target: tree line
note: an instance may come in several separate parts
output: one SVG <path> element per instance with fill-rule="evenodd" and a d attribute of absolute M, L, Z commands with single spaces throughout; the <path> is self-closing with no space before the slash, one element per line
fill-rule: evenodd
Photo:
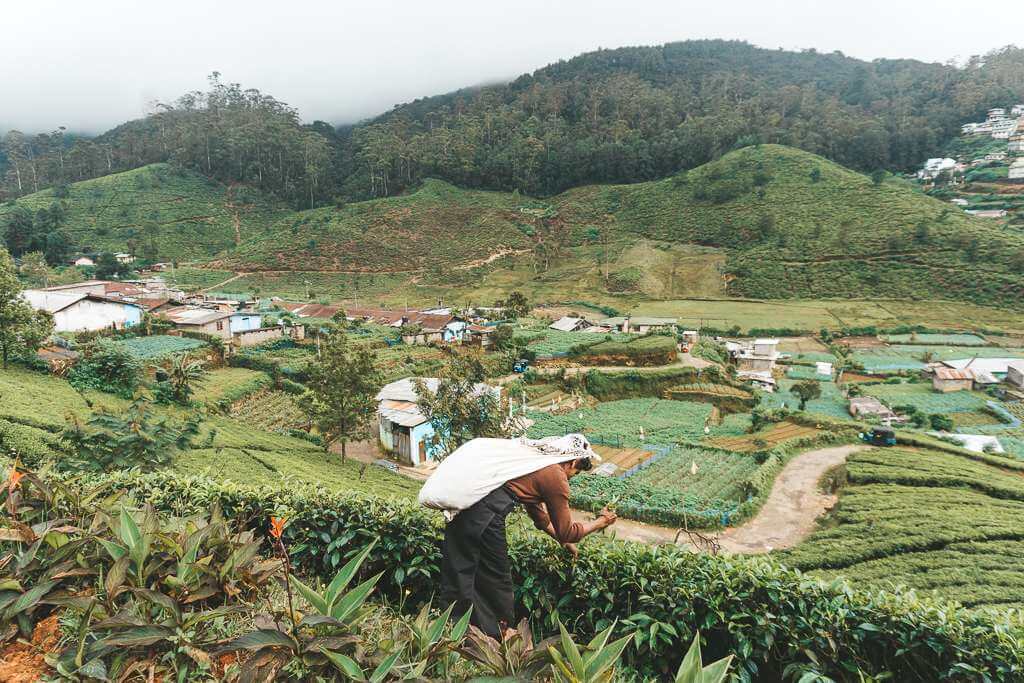
<path fill-rule="evenodd" d="M 982 118 L 987 108 L 1024 101 L 1024 50 L 1011 46 L 971 59 L 963 66 L 903 60 L 860 61 L 843 55 L 761 49 L 738 41 L 689 41 L 658 46 L 596 51 L 552 65 L 507 83 L 418 100 L 362 124 L 337 128 L 323 122 L 303 125 L 296 110 L 259 90 L 223 83 L 215 71 L 207 90 L 188 93 L 172 103 L 158 103 L 147 117 L 122 125 L 94 139 L 70 136 L 62 129 L 30 138 L 14 130 L 4 136 L 0 169 L 4 176 L 0 192 L 9 197 L 159 161 L 172 161 L 227 183 L 246 182 L 281 197 L 297 207 L 398 194 L 428 177 L 438 177 L 461 186 L 504 190 L 546 196 L 586 183 L 634 182 L 654 179 L 705 163 L 736 147 L 758 142 L 785 144 L 813 152 L 860 171 L 913 168 L 958 133 L 961 122 Z"/>

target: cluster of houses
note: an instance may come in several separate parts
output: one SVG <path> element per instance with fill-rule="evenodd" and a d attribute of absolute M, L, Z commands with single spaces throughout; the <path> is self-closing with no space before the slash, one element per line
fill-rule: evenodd
<path fill-rule="evenodd" d="M 583 317 L 564 316 L 553 322 L 547 327 L 551 329 L 566 332 L 581 332 L 604 333 L 616 332 L 644 334 L 655 331 L 667 330 L 675 333 L 677 326 L 676 318 L 635 316 L 615 317 L 606 318 L 598 321 L 592 321 Z"/>
<path fill-rule="evenodd" d="M 1017 132 L 1019 128 L 1024 129 L 1020 124 L 1024 116 L 1024 104 L 1013 105 L 1009 112 L 1004 108 L 999 107 L 989 109 L 985 121 L 976 123 L 964 123 L 961 128 L 964 135 L 988 135 L 995 139 L 1008 139 Z"/>
<path fill-rule="evenodd" d="M 191 295 L 167 286 L 163 280 L 158 278 L 144 281 L 114 281 L 94 280 L 39 289 L 25 289 L 21 295 L 37 310 L 44 310 L 53 315 L 56 333 L 126 329 L 141 323 L 145 314 L 170 322 L 176 330 L 203 334 L 218 338 L 237 346 L 251 346 L 284 336 L 303 338 L 305 329 L 300 326 L 262 326 L 262 314 L 249 302 L 209 298 L 201 294 Z"/>

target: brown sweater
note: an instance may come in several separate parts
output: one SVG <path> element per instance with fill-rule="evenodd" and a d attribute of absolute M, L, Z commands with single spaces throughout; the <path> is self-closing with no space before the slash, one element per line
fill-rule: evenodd
<path fill-rule="evenodd" d="M 569 482 L 563 469 L 558 464 L 553 464 L 529 474 L 509 481 L 505 485 L 523 505 L 539 530 L 546 530 L 550 522 L 556 537 L 561 543 L 576 543 L 583 537 L 583 526 L 572 520 L 569 505 Z"/>

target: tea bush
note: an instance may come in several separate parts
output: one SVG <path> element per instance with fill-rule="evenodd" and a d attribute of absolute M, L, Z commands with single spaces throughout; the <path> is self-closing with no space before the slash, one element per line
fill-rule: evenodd
<path fill-rule="evenodd" d="M 663 676 L 674 669 L 695 629 L 700 628 L 712 656 L 735 652 L 740 680 L 779 681 L 786 666 L 793 665 L 840 680 L 856 680 L 856 671 L 876 676 L 889 672 L 893 680 L 1017 680 L 1024 672 L 1024 648 L 1021 621 L 1015 616 L 977 613 L 901 591 L 868 595 L 838 582 L 826 584 L 790 571 L 767 559 L 697 555 L 681 549 L 587 540 L 574 564 L 548 539 L 532 531 L 512 531 L 510 549 L 519 602 L 541 630 L 551 632 L 558 617 L 576 633 L 593 634 L 615 622 L 617 634 L 635 633 L 635 645 L 626 651 L 626 661 L 646 675 Z M 332 576 L 339 565 L 376 541 L 363 569 L 366 576 L 384 571 L 378 590 L 392 596 L 409 589 L 411 601 L 425 599 L 437 584 L 441 517 L 408 504 L 355 494 L 332 493 L 323 489 L 251 487 L 217 483 L 205 477 L 178 477 L 165 473 L 148 474 L 116 473 L 102 479 L 159 509 L 186 515 L 220 506 L 228 518 L 246 520 L 259 533 L 265 533 L 268 515 L 287 515 L 291 520 L 284 533 L 295 563 L 326 578 Z"/>

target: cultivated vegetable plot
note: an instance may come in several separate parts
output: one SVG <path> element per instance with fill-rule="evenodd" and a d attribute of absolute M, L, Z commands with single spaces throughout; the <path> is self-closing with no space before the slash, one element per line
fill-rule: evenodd
<path fill-rule="evenodd" d="M 678 448 L 633 475 L 629 480 L 664 490 L 674 491 L 709 501 L 727 501 L 741 502 L 741 483 L 757 468 L 757 464 L 752 457 L 713 450 L 690 448 Z"/>
<path fill-rule="evenodd" d="M 863 386 L 863 394 L 877 398 L 891 406 L 911 405 L 926 413 L 936 413 L 969 412 L 978 410 L 984 407 L 989 397 L 979 392 L 960 391 L 947 393 L 940 393 L 933 390 L 930 384 L 921 383 L 888 384 L 882 383 Z"/>
<path fill-rule="evenodd" d="M 786 421 L 774 424 L 766 430 L 742 436 L 728 437 L 720 437 L 709 439 L 708 443 L 717 447 L 738 452 L 751 452 L 770 449 L 798 439 L 810 438 L 822 434 L 822 430 Z"/>
<path fill-rule="evenodd" d="M 684 397 L 689 394 L 696 394 L 717 397 L 730 398 L 749 399 L 753 397 L 751 393 L 745 390 L 729 385 L 709 383 L 691 383 L 674 386 L 665 391 L 673 397 Z"/>
<path fill-rule="evenodd" d="M 805 411 L 838 418 L 849 418 L 848 407 L 848 402 L 837 385 L 833 382 L 827 381 L 820 382 L 821 396 L 806 403 Z M 795 410 L 799 405 L 799 398 L 790 391 L 791 387 L 799 381 L 787 378 L 779 381 L 776 393 L 762 393 L 760 405 L 770 408 L 779 408 L 784 407 Z"/>
<path fill-rule="evenodd" d="M 1024 606 L 1024 491 L 1024 480 L 1019 473 L 972 460 L 960 455 L 935 451 L 888 448 L 858 453 L 848 459 L 849 486 L 841 493 L 840 503 L 832 517 L 835 524 L 815 534 L 785 556 L 785 562 L 803 570 L 815 570 L 823 577 L 843 576 L 855 582 L 884 588 L 898 583 L 964 602 L 967 606 Z"/>
<path fill-rule="evenodd" d="M 541 358 L 547 358 L 567 354 L 571 348 L 583 345 L 595 345 L 607 341 L 609 337 L 614 341 L 622 342 L 637 338 L 635 334 L 611 333 L 565 332 L 556 330 L 547 329 L 540 331 L 534 331 L 516 335 L 516 340 L 527 340 L 529 349 L 533 351 Z"/>
<path fill-rule="evenodd" d="M 528 414 L 535 422 L 528 431 L 528 435 L 533 438 L 579 432 L 587 435 L 596 441 L 612 445 L 641 446 L 645 443 L 665 444 L 696 440 L 703 435 L 703 429 L 711 414 L 712 408 L 710 404 L 649 398 L 605 402 L 595 407 L 576 410 L 564 415 L 554 415 L 533 411 Z"/>
<path fill-rule="evenodd" d="M 1024 356 L 1020 349 L 984 346 L 967 348 L 950 346 L 936 346 L 901 344 L 871 348 L 861 348 L 854 351 L 852 355 L 853 359 L 862 364 L 867 372 L 874 372 L 922 369 L 925 365 L 925 358 L 935 361 L 960 359 L 973 357 L 988 358 L 1020 358 Z"/>
<path fill-rule="evenodd" d="M 912 334 L 902 334 L 880 335 L 882 340 L 892 344 L 939 345 L 968 346 L 984 346 L 989 343 L 982 337 L 972 334 L 945 334 L 916 333 Z"/>
<path fill-rule="evenodd" d="M 136 360 L 156 360 L 171 355 L 192 350 L 204 346 L 204 342 L 190 338 L 165 335 L 156 335 L 145 337 L 134 337 L 122 340 L 118 343 L 124 347 Z"/>

